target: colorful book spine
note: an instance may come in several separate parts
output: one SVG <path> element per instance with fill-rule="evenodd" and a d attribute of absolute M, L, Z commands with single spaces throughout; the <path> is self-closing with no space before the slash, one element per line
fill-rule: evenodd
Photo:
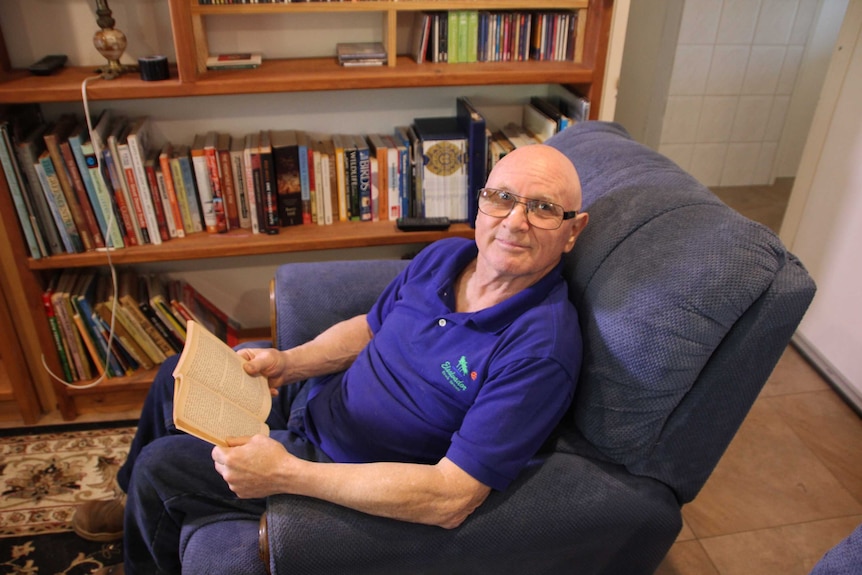
<path fill-rule="evenodd" d="M 51 208 L 52 214 L 64 246 L 67 253 L 77 253 L 83 251 L 83 247 L 64 195 L 57 179 L 53 164 L 48 153 L 44 152 L 37 161 L 35 167 L 47 200 Z"/>

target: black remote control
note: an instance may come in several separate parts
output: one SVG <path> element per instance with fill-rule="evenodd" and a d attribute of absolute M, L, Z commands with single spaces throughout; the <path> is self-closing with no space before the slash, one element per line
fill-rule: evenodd
<path fill-rule="evenodd" d="M 48 55 L 29 66 L 28 69 L 33 75 L 46 76 L 63 67 L 67 60 L 67 55 Z"/>
<path fill-rule="evenodd" d="M 399 230 L 408 232 L 413 231 L 443 231 L 448 229 L 451 223 L 448 217 L 407 217 L 397 219 L 397 226 Z"/>

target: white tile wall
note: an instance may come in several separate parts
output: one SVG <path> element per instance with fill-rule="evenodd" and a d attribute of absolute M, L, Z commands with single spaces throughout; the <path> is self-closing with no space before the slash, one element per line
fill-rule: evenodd
<path fill-rule="evenodd" d="M 818 0 L 685 0 L 663 123 L 660 150 L 708 186 L 754 185 L 770 183 L 779 139 L 804 50 L 818 7 Z"/>

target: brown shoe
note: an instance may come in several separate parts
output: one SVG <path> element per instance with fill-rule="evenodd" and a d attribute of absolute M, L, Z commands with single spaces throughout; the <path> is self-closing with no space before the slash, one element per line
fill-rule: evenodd
<path fill-rule="evenodd" d="M 75 533 L 86 540 L 98 542 L 106 542 L 118 540 L 123 537 L 123 519 L 126 496 L 123 494 L 113 499 L 88 501 L 77 508 L 72 519 L 72 527 Z"/>

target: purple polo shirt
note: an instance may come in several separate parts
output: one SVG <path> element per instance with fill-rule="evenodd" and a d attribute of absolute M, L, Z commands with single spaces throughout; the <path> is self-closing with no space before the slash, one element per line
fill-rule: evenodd
<path fill-rule="evenodd" d="M 558 267 L 528 289 L 488 309 L 470 313 L 454 313 L 454 284 L 461 270 L 478 255 L 475 241 L 453 238 L 434 243 L 423 250 L 385 290 L 366 318 L 375 336 L 344 375 L 334 376 L 313 389 L 306 418 L 308 437 L 336 462 L 396 461 L 434 464 L 445 456 L 481 483 L 502 491 L 511 482 L 548 437 L 571 403 L 581 362 L 582 347 L 577 315 Z"/>

